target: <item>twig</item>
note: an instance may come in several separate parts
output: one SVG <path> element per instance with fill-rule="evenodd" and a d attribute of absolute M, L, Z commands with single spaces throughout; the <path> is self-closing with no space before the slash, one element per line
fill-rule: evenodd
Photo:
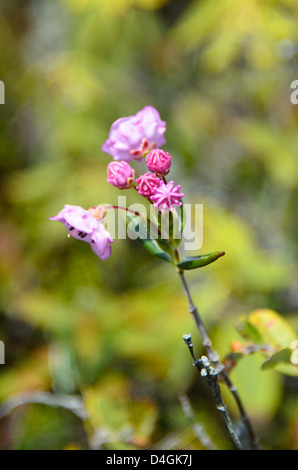
<path fill-rule="evenodd" d="M 237 389 L 229 377 L 222 363 L 220 363 L 218 353 L 212 348 L 212 343 L 207 333 L 201 317 L 197 308 L 192 299 L 184 274 L 183 270 L 177 270 L 182 283 L 189 305 L 189 311 L 192 315 L 202 337 L 203 343 L 209 358 L 216 368 L 220 378 L 225 383 L 232 394 L 233 395 L 239 410 L 242 421 L 249 437 L 251 449 L 255 450 L 259 449 L 258 440 L 256 436 L 251 423 L 238 393 Z"/>
<path fill-rule="evenodd" d="M 218 372 L 210 364 L 210 362 L 206 356 L 202 356 L 200 360 L 195 357 L 193 350 L 193 346 L 190 334 L 182 336 L 188 348 L 193 359 L 193 365 L 196 367 L 200 374 L 206 381 L 211 391 L 212 396 L 215 400 L 217 410 L 222 414 L 224 420 L 228 430 L 231 438 L 236 446 L 239 450 L 243 450 L 242 445 L 235 431 L 226 406 L 223 400 L 221 393 L 220 387 L 218 381 Z"/>
<path fill-rule="evenodd" d="M 88 416 L 87 412 L 83 404 L 81 397 L 77 396 L 68 395 L 62 394 L 55 394 L 47 392 L 41 391 L 37 391 L 35 392 L 29 392 L 19 393 L 12 396 L 2 402 L 0 406 L 0 420 L 4 417 L 17 407 L 22 405 L 31 403 L 32 404 L 36 403 L 41 404 L 47 405 L 53 407 L 61 407 L 67 409 L 83 420 Z"/>
<path fill-rule="evenodd" d="M 179 394 L 179 399 L 183 410 L 189 422 L 193 432 L 195 436 L 201 443 L 204 447 L 210 450 L 218 450 L 207 433 L 204 427 L 201 423 L 198 423 L 195 419 L 194 413 L 192 409 L 191 404 L 186 394 Z"/>

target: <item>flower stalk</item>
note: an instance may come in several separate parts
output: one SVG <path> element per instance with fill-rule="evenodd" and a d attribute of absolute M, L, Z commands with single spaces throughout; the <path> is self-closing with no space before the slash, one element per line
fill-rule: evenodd
<path fill-rule="evenodd" d="M 240 417 L 248 435 L 251 449 L 254 450 L 258 450 L 259 448 L 258 440 L 246 411 L 235 386 L 232 382 L 225 369 L 224 365 L 220 362 L 218 354 L 213 348 L 211 340 L 208 335 L 198 309 L 194 303 L 183 271 L 178 268 L 177 271 L 181 281 L 188 303 L 190 312 L 194 320 L 202 338 L 202 343 L 206 350 L 208 357 L 215 367 L 219 377 L 227 386 L 235 400 L 240 413 Z M 175 251 L 177 261 L 179 258 L 178 250 Z"/>
<path fill-rule="evenodd" d="M 206 381 L 210 389 L 212 395 L 215 401 L 217 410 L 220 412 L 224 420 L 230 436 L 233 441 L 235 445 L 239 450 L 243 450 L 243 447 L 237 435 L 230 417 L 226 406 L 223 400 L 220 388 L 218 381 L 218 371 L 211 366 L 209 360 L 206 356 L 202 356 L 200 360 L 195 357 L 193 349 L 193 345 L 190 334 L 183 337 L 193 359 L 193 364 L 196 368 L 200 374 Z"/>

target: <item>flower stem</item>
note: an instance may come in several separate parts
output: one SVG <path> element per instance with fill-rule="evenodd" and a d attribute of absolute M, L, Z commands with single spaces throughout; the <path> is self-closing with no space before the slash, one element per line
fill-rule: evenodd
<path fill-rule="evenodd" d="M 190 334 L 182 336 L 185 342 L 189 349 L 191 355 L 193 359 L 193 364 L 197 369 L 201 376 L 206 380 L 209 387 L 212 395 L 215 400 L 217 410 L 221 413 L 231 438 L 236 446 L 239 450 L 243 450 L 243 447 L 236 433 L 232 422 L 222 396 L 220 387 L 218 381 L 218 373 L 210 364 L 208 357 L 202 356 L 200 360 L 196 358 L 193 351 L 193 346 Z"/>
<path fill-rule="evenodd" d="M 179 269 L 177 271 L 183 286 L 184 291 L 188 301 L 189 307 L 189 311 L 193 317 L 203 340 L 203 345 L 207 352 L 208 356 L 218 371 L 220 379 L 225 383 L 232 394 L 233 395 L 240 413 L 241 419 L 249 437 L 251 449 L 255 450 L 259 449 L 258 441 L 249 418 L 235 386 L 232 382 L 225 369 L 223 364 L 220 361 L 217 352 L 213 349 L 211 340 L 208 335 L 198 309 L 194 303 L 187 283 L 183 271 Z M 179 260 L 178 250 L 175 251 L 176 261 Z"/>
<path fill-rule="evenodd" d="M 131 209 L 124 207 L 116 205 L 109 205 L 111 206 L 106 206 L 105 209 L 112 209 L 123 210 L 131 213 L 137 216 L 141 216 L 141 214 L 139 212 L 131 210 Z"/>

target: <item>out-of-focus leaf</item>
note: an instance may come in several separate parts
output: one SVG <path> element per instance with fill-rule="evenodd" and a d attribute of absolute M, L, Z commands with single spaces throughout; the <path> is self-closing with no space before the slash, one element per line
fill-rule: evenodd
<path fill-rule="evenodd" d="M 146 10 L 150 10 L 160 8 L 164 6 L 168 3 L 169 3 L 169 0 L 131 0 L 131 3 L 139 8 L 142 8 Z"/>
<path fill-rule="evenodd" d="M 297 335 L 293 327 L 282 317 L 276 312 L 272 310 L 268 309 L 258 309 L 251 312 L 248 317 L 248 320 L 253 327 L 258 331 L 261 337 L 262 342 L 267 343 L 278 349 L 284 348 L 288 348 L 292 342 L 297 339 Z"/>
<path fill-rule="evenodd" d="M 263 354 L 261 352 L 243 356 L 237 366 L 231 372 L 231 379 L 237 388 L 245 406 L 249 410 L 250 416 L 256 417 L 261 421 L 270 419 L 279 407 L 282 394 L 282 383 L 280 375 L 273 369 L 263 371 L 261 368 L 264 358 Z M 222 358 L 229 351 L 231 342 L 239 340 L 239 333 L 235 330 L 233 321 L 225 319 L 221 324 L 217 326 L 212 336 L 214 346 Z M 225 401 L 227 405 L 233 412 L 237 413 L 237 407 L 230 393 L 223 386 L 222 390 Z"/>
<path fill-rule="evenodd" d="M 31 290 L 27 293 L 23 293 L 16 298 L 13 303 L 14 314 L 33 325 L 45 328 L 49 331 L 59 333 L 68 331 L 69 327 L 69 320 L 72 315 L 72 310 L 70 306 L 57 297 L 49 294 L 40 290 L 36 291 Z"/>
<path fill-rule="evenodd" d="M 148 445 L 152 431 L 153 431 L 157 415 L 154 405 L 149 400 L 140 400 L 132 399 L 129 392 L 129 383 L 119 374 L 114 373 L 102 380 L 100 385 L 87 388 L 84 393 L 84 400 L 85 406 L 89 414 L 87 421 L 87 426 L 91 426 L 97 432 L 101 433 L 101 443 L 107 447 L 115 449 L 120 448 L 118 443 L 125 442 L 131 446 L 136 446 L 141 447 Z"/>
<path fill-rule="evenodd" d="M 190 270 L 200 268 L 212 263 L 224 255 L 225 255 L 225 252 L 216 252 L 208 254 L 199 256 L 189 257 L 184 258 L 183 260 L 178 263 L 177 264 L 177 268 L 178 267 L 183 270 Z"/>
<path fill-rule="evenodd" d="M 269 309 L 259 309 L 250 313 L 248 317 L 242 318 L 241 322 L 238 326 L 239 331 L 243 337 L 253 342 L 259 348 L 257 350 L 262 351 L 267 359 L 262 366 L 262 369 L 274 368 L 280 372 L 290 375 L 298 376 L 298 366 L 291 361 L 292 350 L 291 352 L 291 345 L 297 336 L 295 330 L 287 321 L 274 311 Z M 254 352 L 252 347 L 248 346 L 249 352 Z"/>
<path fill-rule="evenodd" d="M 239 364 L 231 373 L 231 379 L 238 389 L 241 397 L 251 415 L 258 417 L 259 420 L 268 419 L 269 416 L 273 416 L 280 404 L 282 391 L 282 382 L 278 373 L 272 369 L 264 371 L 261 370 L 261 366 L 263 362 L 263 355 L 260 353 L 256 353 L 243 358 Z M 229 396 L 229 403 L 236 412 L 235 405 Z"/>
<path fill-rule="evenodd" d="M 51 383 L 51 379 L 49 371 L 48 362 L 47 349 L 42 348 L 29 355 L 26 356 L 26 359 L 18 363 L 17 367 L 13 367 L 7 368 L 4 364 L 0 367 L 5 369 L 1 371 L 0 380 L 0 401 L 10 396 L 22 392 L 28 392 L 36 390 L 47 390 Z"/>
<path fill-rule="evenodd" d="M 274 127 L 262 122 L 254 120 L 255 121 L 247 121 L 239 123 L 239 127 L 237 135 L 240 137 L 243 144 L 247 149 L 263 161 L 267 168 L 270 177 L 280 185 L 288 188 L 297 187 L 298 181 L 298 175 L 297 168 L 295 164 L 295 160 L 292 156 L 297 146 L 297 136 L 287 131 L 277 133 Z"/>
<path fill-rule="evenodd" d="M 245 317 L 244 316 L 238 326 L 238 330 L 242 336 L 246 339 L 250 339 L 252 341 L 257 344 L 260 344 L 262 341 L 262 337 L 257 328 L 253 326 L 253 324 Z"/>
<path fill-rule="evenodd" d="M 274 252 L 269 252 L 262 249 L 257 242 L 252 227 L 245 220 L 234 213 L 224 209 L 217 204 L 215 206 L 214 201 L 208 200 L 208 203 L 204 202 L 204 244 L 206 250 L 210 250 L 215 246 L 225 246 L 225 251 L 230 254 L 226 258 L 224 263 L 219 263 L 216 267 L 216 274 L 235 292 L 251 290 L 254 292 L 263 292 L 267 294 L 273 290 L 286 287 L 294 276 L 293 265 L 289 260 L 276 255 Z M 205 206 L 209 206 L 206 210 Z"/>
<path fill-rule="evenodd" d="M 261 368 L 264 370 L 272 368 L 281 362 L 289 363 L 291 358 L 291 354 L 292 352 L 289 348 L 285 348 L 272 355 L 272 356 L 263 363 Z"/>
<path fill-rule="evenodd" d="M 70 411 L 61 407 L 57 408 L 39 403 L 28 403 L 14 411 L 15 415 L 11 419 L 17 418 L 18 424 L 13 436 L 13 448 L 16 450 L 60 450 L 67 447 L 71 441 L 72 448 L 88 449 L 88 445 L 84 428 L 81 420 Z"/>

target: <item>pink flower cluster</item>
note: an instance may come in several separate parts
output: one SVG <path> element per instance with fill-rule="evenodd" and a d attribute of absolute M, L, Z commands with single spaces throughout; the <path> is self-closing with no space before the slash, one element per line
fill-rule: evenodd
<path fill-rule="evenodd" d="M 108 175 L 107 181 L 119 189 L 126 189 L 133 186 L 138 192 L 142 196 L 148 199 L 156 208 L 162 212 L 169 210 L 173 210 L 177 206 L 182 206 L 181 198 L 185 195 L 179 192 L 181 186 L 174 187 L 173 180 L 166 184 L 165 177 L 170 170 L 171 162 L 171 157 L 169 153 L 157 148 L 165 143 L 163 135 L 166 128 L 165 124 L 160 118 L 158 111 L 151 106 L 147 106 L 134 116 L 119 119 L 111 127 L 109 138 L 102 147 L 103 151 L 110 154 L 116 161 L 109 162 L 107 171 Z M 149 171 L 141 175 L 135 180 L 136 186 L 134 186 L 135 170 L 128 164 L 133 160 L 140 160 L 146 157 L 146 164 Z"/>
<path fill-rule="evenodd" d="M 169 172 L 171 164 L 171 156 L 160 148 L 165 142 L 164 135 L 166 128 L 166 123 L 161 120 L 158 112 L 153 106 L 147 106 L 135 115 L 118 119 L 111 127 L 108 140 L 102 145 L 102 150 L 113 157 L 107 168 L 107 182 L 120 189 L 127 189 L 133 187 L 137 190 L 139 194 L 147 199 L 161 212 L 171 211 L 182 204 L 181 200 L 184 194 L 179 192 L 181 185 L 175 186 L 173 181 L 166 183 L 165 177 Z M 96 253 L 98 257 L 104 260 L 111 255 L 111 246 L 113 239 L 105 227 L 103 219 L 105 215 L 105 210 L 101 205 L 86 210 L 79 206 L 66 205 L 56 216 L 49 218 L 64 223 L 69 237 L 77 238 L 90 244 L 92 250 Z M 128 163 L 134 160 L 140 161 L 145 158 L 148 171 L 135 179 L 135 171 Z"/>

